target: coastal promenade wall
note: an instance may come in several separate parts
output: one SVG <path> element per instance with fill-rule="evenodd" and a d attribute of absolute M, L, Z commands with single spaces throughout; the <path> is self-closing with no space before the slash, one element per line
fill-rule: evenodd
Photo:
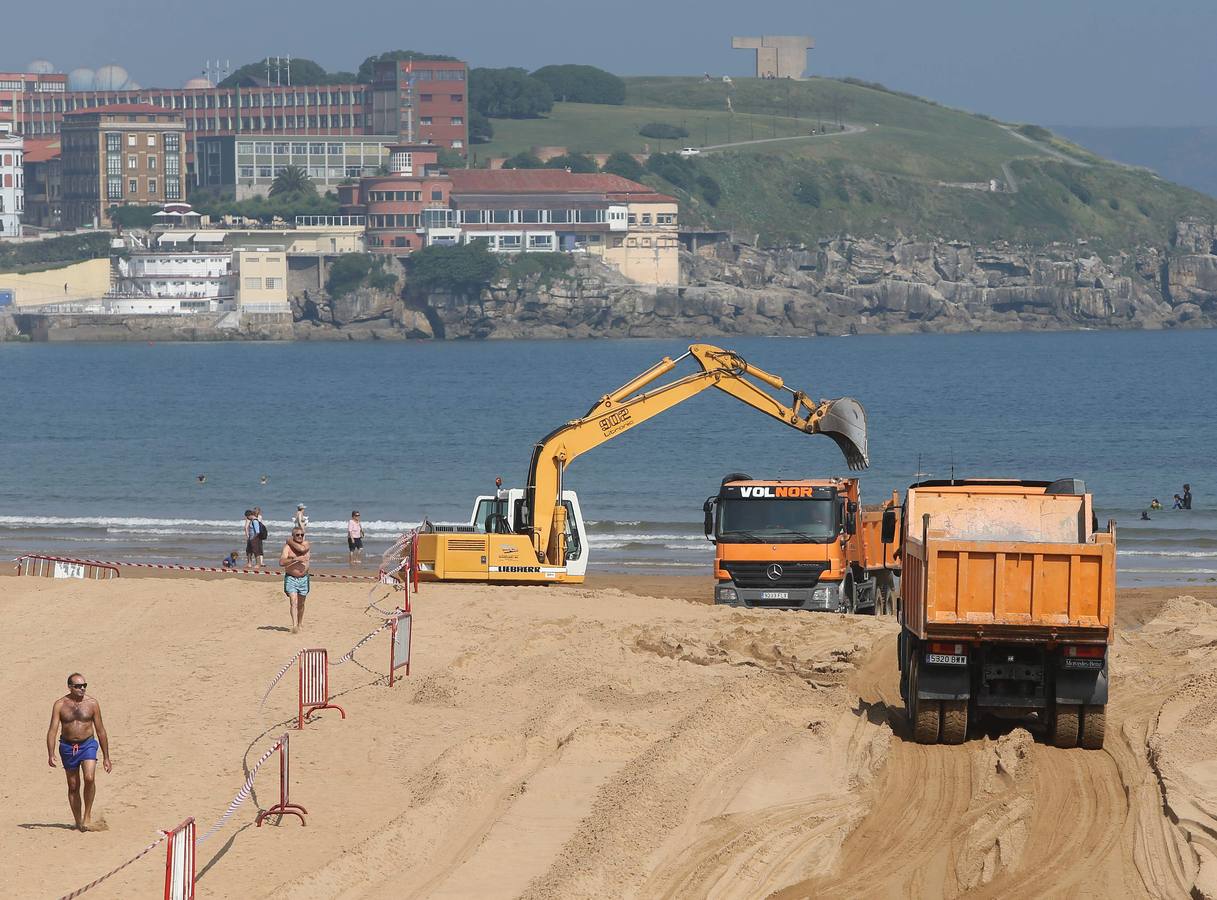
<path fill-rule="evenodd" d="M 34 307 L 47 304 L 100 299 L 108 292 L 110 284 L 110 262 L 108 257 L 83 261 L 57 268 L 21 273 L 10 273 L 0 272 L 0 291 L 11 290 L 14 295 L 14 307 Z"/>

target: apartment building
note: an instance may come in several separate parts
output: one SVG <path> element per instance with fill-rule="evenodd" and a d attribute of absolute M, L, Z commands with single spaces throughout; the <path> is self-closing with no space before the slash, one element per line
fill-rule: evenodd
<path fill-rule="evenodd" d="M 0 119 L 14 122 L 16 134 L 39 136 L 59 134 L 65 115 L 77 111 L 122 104 L 144 103 L 179 112 L 185 124 L 187 175 L 196 178 L 197 142 L 200 137 L 219 135 L 353 136 L 382 134 L 467 152 L 467 64 L 455 61 L 382 63 L 386 73 L 379 84 L 291 85 L 252 84 L 232 87 L 141 88 L 133 90 L 68 91 L 66 76 L 58 74 L 0 73 Z"/>
<path fill-rule="evenodd" d="M 24 199 L 25 209 L 23 220 L 25 224 L 43 228 L 57 228 L 61 223 L 62 187 L 60 141 L 58 137 L 46 138 L 26 138 L 23 159 L 25 170 L 24 175 L 25 195 Z"/>
<path fill-rule="evenodd" d="M 24 141 L 23 137 L 12 132 L 10 123 L 0 121 L 0 237 L 19 237 L 21 233 L 21 223 L 24 212 L 24 167 L 23 163 Z"/>
<path fill-rule="evenodd" d="M 147 104 L 118 104 L 67 113 L 61 135 L 62 221 L 68 227 L 104 226 L 109 224 L 109 209 L 114 206 L 137 205 L 157 205 L 184 198 L 185 146 L 185 126 L 180 113 Z"/>

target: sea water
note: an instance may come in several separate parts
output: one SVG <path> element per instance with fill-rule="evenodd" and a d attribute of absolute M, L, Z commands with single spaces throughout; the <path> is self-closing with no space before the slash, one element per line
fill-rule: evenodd
<path fill-rule="evenodd" d="M 404 529 L 427 517 L 434 522 L 467 521 L 475 495 L 492 492 L 496 475 L 511 487 L 523 483 L 533 443 L 660 359 L 683 354 L 689 340 L 350 343 L 0 344 L 0 556 L 39 551 L 78 557 L 214 565 L 231 549 L 243 549 L 242 512 L 260 505 L 269 525 L 268 555 L 276 557 L 297 503 L 305 503 L 322 564 L 345 563 L 345 523 L 353 508 L 362 511 L 372 561 Z M 1123 584 L 1208 582 L 1217 579 L 1217 331 L 1101 332 L 712 339 L 816 398 L 854 395 L 869 411 L 871 468 L 863 474 L 863 502 L 878 502 L 920 477 L 1082 478 L 1093 492 L 1100 519 L 1118 519 L 1120 580 Z M 586 453 L 569 466 L 565 485 L 578 491 L 590 529 L 590 570 L 707 574 L 713 550 L 702 534 L 702 504 L 729 471 L 769 478 L 823 477 L 848 472 L 832 441 L 798 432 L 712 389 Z M 1194 510 L 1169 509 L 1185 481 L 1192 483 Z M 1155 496 L 1167 507 L 1139 520 Z"/>

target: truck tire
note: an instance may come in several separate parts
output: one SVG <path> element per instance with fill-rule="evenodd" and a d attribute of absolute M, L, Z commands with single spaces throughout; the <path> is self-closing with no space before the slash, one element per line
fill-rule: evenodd
<path fill-rule="evenodd" d="M 1086 749 L 1093 750 L 1102 749 L 1105 735 L 1105 705 L 1085 705 L 1083 711 L 1080 738 L 1080 746 Z"/>
<path fill-rule="evenodd" d="M 858 597 L 857 590 L 857 586 L 852 574 L 846 574 L 843 586 L 843 603 L 845 612 L 852 614 L 857 614 L 857 603 Z"/>
<path fill-rule="evenodd" d="M 1081 715 L 1081 706 L 1077 704 L 1065 704 L 1057 703 L 1055 709 L 1054 720 L 1052 734 L 1052 744 L 1058 748 L 1071 748 L 1077 746 Z"/>
<path fill-rule="evenodd" d="M 918 658 L 919 654 L 915 647 L 912 653 L 912 661 L 909 684 L 909 701 L 907 707 L 915 741 L 921 744 L 934 744 L 938 742 L 941 722 L 941 702 L 937 700 L 922 699 L 918 697 Z"/>
<path fill-rule="evenodd" d="M 942 700 L 941 743 L 952 745 L 962 744 L 967 736 L 969 700 L 963 699 L 961 700 Z"/>

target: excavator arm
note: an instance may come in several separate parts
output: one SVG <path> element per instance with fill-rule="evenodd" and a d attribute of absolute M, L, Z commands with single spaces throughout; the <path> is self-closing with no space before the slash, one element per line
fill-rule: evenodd
<path fill-rule="evenodd" d="M 523 526 L 530 532 L 539 562 L 561 566 L 565 560 L 566 508 L 560 503 L 563 471 L 577 457 L 712 386 L 801 432 L 831 436 L 841 449 L 851 470 L 868 466 L 865 410 L 851 397 L 812 402 L 805 393 L 787 388 L 782 378 L 755 367 L 734 352 L 703 344 L 696 344 L 676 360 L 665 358 L 615 391 L 602 397 L 583 418 L 572 420 L 549 434 L 535 445 L 529 469 Z M 691 356 L 701 370 L 645 392 L 645 388 Z M 776 390 L 788 391 L 792 397 L 787 403 L 759 387 L 758 381 Z"/>

